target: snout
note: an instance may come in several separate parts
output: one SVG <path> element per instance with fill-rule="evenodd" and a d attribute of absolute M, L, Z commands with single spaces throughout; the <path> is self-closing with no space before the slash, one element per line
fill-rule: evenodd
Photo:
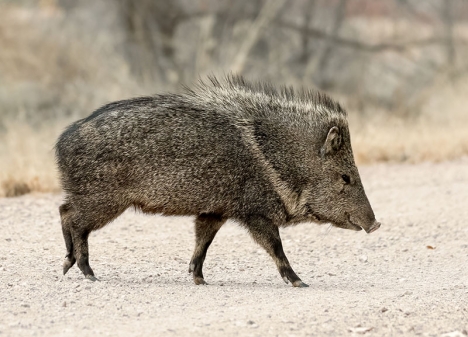
<path fill-rule="evenodd" d="M 348 213 L 345 213 L 347 217 L 347 222 L 345 226 L 337 226 L 344 228 L 352 230 L 359 231 L 363 229 L 369 234 L 375 231 L 379 228 L 380 228 L 381 224 L 374 219 L 375 220 L 365 221 L 359 221 Z"/>
<path fill-rule="evenodd" d="M 380 228 L 381 225 L 382 224 L 376 221 L 374 221 L 372 225 L 370 227 L 366 228 L 364 228 L 367 233 L 369 234 L 375 231 Z"/>

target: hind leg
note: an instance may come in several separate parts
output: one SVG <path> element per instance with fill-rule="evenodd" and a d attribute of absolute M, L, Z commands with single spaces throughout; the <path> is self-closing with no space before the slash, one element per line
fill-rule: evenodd
<path fill-rule="evenodd" d="M 88 239 L 90 231 L 88 228 L 79 227 L 75 227 L 72 233 L 73 239 L 74 251 L 78 266 L 88 280 L 96 281 L 97 280 L 92 269 L 89 264 Z"/>
<path fill-rule="evenodd" d="M 201 284 L 206 284 L 203 276 L 202 269 L 206 254 L 209 247 L 217 232 L 226 221 L 226 219 L 217 214 L 201 214 L 196 218 L 195 223 L 196 244 L 189 268 L 189 273 L 193 272 L 194 283 L 198 285 Z"/>
<path fill-rule="evenodd" d="M 72 207 L 69 203 L 63 203 L 59 208 L 61 219 L 62 230 L 65 242 L 67 252 L 63 264 L 63 274 L 65 275 L 71 267 L 75 264 L 76 260 L 74 254 L 73 242 L 70 227 L 70 218 L 74 211 Z"/>
<path fill-rule="evenodd" d="M 75 259 L 79 268 L 88 280 L 96 281 L 97 279 L 89 263 L 88 238 L 91 231 L 101 228 L 121 214 L 127 207 L 118 207 L 118 204 L 108 200 L 101 198 L 99 204 L 83 204 L 79 206 L 79 210 L 75 209 L 73 213 L 70 217 L 68 228 L 72 238 L 72 246 Z M 82 211 L 83 208 L 87 211 Z"/>

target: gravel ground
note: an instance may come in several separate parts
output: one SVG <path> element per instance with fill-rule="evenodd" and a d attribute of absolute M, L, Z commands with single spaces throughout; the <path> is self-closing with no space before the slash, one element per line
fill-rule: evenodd
<path fill-rule="evenodd" d="M 467 334 L 468 324 L 468 158 L 436 164 L 404 165 L 380 165 L 361 167 L 361 175 L 370 201 L 382 227 L 372 235 L 311 224 L 303 224 L 281 231 L 285 250 L 293 267 L 309 288 L 295 288 L 284 284 L 269 256 L 253 242 L 243 229 L 229 222 L 221 229 L 208 253 L 204 271 L 208 286 L 195 286 L 187 270 L 194 243 L 194 232 L 191 218 L 147 216 L 128 211 L 113 223 L 90 236 L 91 265 L 101 282 L 91 282 L 84 279 L 76 266 L 64 277 L 60 276 L 65 249 L 57 212 L 62 195 L 32 195 L 0 200 L 0 336 L 44 335 L 113 336 L 184 336 L 196 333 L 205 336 L 349 336 L 358 335 L 375 336 L 410 335 L 459 337 Z"/>

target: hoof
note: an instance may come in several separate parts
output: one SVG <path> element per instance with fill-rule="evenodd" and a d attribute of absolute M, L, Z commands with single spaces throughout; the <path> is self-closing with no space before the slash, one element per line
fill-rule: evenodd
<path fill-rule="evenodd" d="M 300 288 L 304 287 L 308 287 L 310 286 L 306 284 L 299 280 L 294 282 L 293 281 L 293 286 L 296 287 L 300 287 Z"/>
<path fill-rule="evenodd" d="M 207 285 L 207 284 L 204 280 L 203 278 L 199 277 L 194 277 L 194 283 L 197 285 Z"/>
<path fill-rule="evenodd" d="M 85 278 L 93 282 L 97 281 L 101 281 L 98 279 L 93 275 L 86 275 Z"/>
<path fill-rule="evenodd" d="M 288 284 L 289 282 L 286 276 L 283 276 L 282 278 L 285 283 Z"/>

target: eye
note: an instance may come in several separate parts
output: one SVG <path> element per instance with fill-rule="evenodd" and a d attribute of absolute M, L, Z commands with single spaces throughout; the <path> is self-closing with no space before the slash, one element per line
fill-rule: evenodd
<path fill-rule="evenodd" d="M 344 174 L 341 176 L 343 180 L 346 184 L 350 184 L 350 177 L 348 175 Z"/>

